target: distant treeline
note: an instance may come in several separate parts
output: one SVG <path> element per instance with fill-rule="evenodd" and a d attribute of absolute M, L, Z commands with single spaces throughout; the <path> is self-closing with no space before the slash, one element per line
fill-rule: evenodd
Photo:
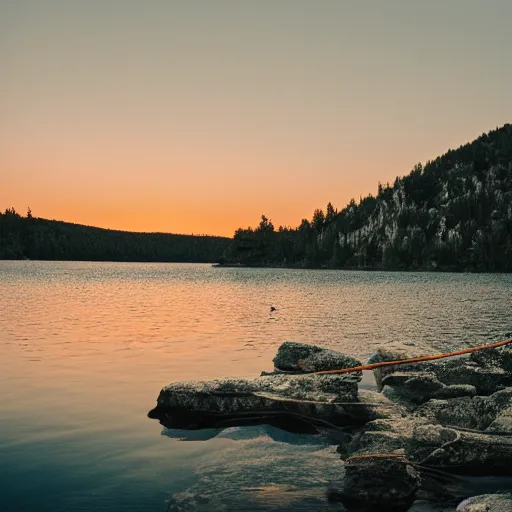
<path fill-rule="evenodd" d="M 480 137 L 474 141 L 422 165 L 416 165 L 409 175 L 395 180 L 393 184 L 378 185 L 378 195 L 362 198 L 357 204 L 355 200 L 339 212 L 329 203 L 325 211 L 316 209 L 311 221 L 305 218 L 297 228 L 280 227 L 276 230 L 270 220 L 264 215 L 256 228 L 238 229 L 230 246 L 223 257 L 226 262 L 252 266 L 275 266 L 402 270 L 423 269 L 512 272 L 512 125 L 508 124 Z"/>
<path fill-rule="evenodd" d="M 184 235 L 153 233 L 139 233 L 111 230 L 33 217 L 30 208 L 25 218 L 17 213 L 13 207 L 0 214 L 0 259 L 70 260 L 99 261 L 174 262 L 211 262 L 218 261 L 229 244 L 230 239 L 221 237 Z"/>

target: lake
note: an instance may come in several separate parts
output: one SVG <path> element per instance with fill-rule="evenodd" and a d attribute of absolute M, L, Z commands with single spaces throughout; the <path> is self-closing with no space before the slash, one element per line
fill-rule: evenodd
<path fill-rule="evenodd" d="M 293 435 L 268 426 L 230 428 L 221 433 L 168 431 L 145 415 L 154 406 L 161 387 L 173 381 L 259 375 L 262 370 L 272 370 L 272 359 L 280 343 L 289 340 L 315 343 L 366 359 L 380 343 L 407 343 L 416 354 L 440 352 L 502 340 L 512 329 L 512 275 L 375 272 L 318 270 L 214 268 L 210 265 L 68 262 L 0 261 L 0 511 L 107 511 L 234 510 L 342 510 L 341 506 L 325 501 L 326 482 L 337 475 L 340 463 L 333 443 L 317 436 Z"/>

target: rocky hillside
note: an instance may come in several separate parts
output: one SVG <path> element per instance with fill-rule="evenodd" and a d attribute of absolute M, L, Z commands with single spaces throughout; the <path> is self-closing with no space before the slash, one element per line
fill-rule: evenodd
<path fill-rule="evenodd" d="M 353 200 L 339 212 L 329 202 L 326 211 L 316 210 L 311 221 L 304 219 L 297 228 L 280 227 L 276 230 L 270 220 L 263 215 L 259 227 L 237 230 L 232 244 L 224 256 L 227 262 L 258 266 L 285 266 L 404 270 L 425 269 L 481 271 L 512 271 L 512 125 L 508 124 L 422 165 L 418 164 L 406 177 L 397 178 L 393 184 L 379 185 L 377 197 L 370 195 L 357 203 Z"/>

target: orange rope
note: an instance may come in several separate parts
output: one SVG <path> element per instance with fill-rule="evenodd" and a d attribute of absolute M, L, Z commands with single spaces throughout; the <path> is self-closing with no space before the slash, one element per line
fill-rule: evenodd
<path fill-rule="evenodd" d="M 325 374 L 340 374 L 373 369 L 385 366 L 404 364 L 418 362 L 441 359 L 475 352 L 486 349 L 501 347 L 512 343 L 512 338 L 507 340 L 493 344 L 476 347 L 454 352 L 436 355 L 417 357 L 408 359 L 392 361 L 386 361 L 364 365 L 356 367 L 343 369 L 327 370 L 309 373 L 318 375 Z"/>

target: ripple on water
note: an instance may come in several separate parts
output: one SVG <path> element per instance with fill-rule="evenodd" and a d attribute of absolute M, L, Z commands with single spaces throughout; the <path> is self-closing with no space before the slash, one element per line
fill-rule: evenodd
<path fill-rule="evenodd" d="M 183 442 L 170 435 L 162 435 L 160 426 L 146 418 L 162 386 L 172 381 L 256 375 L 271 368 L 276 348 L 285 340 L 313 342 L 365 359 L 382 343 L 406 343 L 417 353 L 429 353 L 471 346 L 501 339 L 512 330 L 512 275 L 491 275 L 280 270 L 274 269 L 220 269 L 202 265 L 59 262 L 0 262 L 0 386 L 9 392 L 0 394 L 0 481 L 4 483 L 2 511 L 32 510 L 163 511 L 167 500 L 184 503 L 202 496 L 219 507 L 246 505 L 246 510 L 280 510 L 290 505 L 294 510 L 328 510 L 331 506 L 325 500 L 326 481 L 341 470 L 333 447 L 301 438 L 290 439 L 280 431 L 254 427 L 225 432 L 201 441 Z M 278 308 L 270 317 L 270 304 Z"/>

